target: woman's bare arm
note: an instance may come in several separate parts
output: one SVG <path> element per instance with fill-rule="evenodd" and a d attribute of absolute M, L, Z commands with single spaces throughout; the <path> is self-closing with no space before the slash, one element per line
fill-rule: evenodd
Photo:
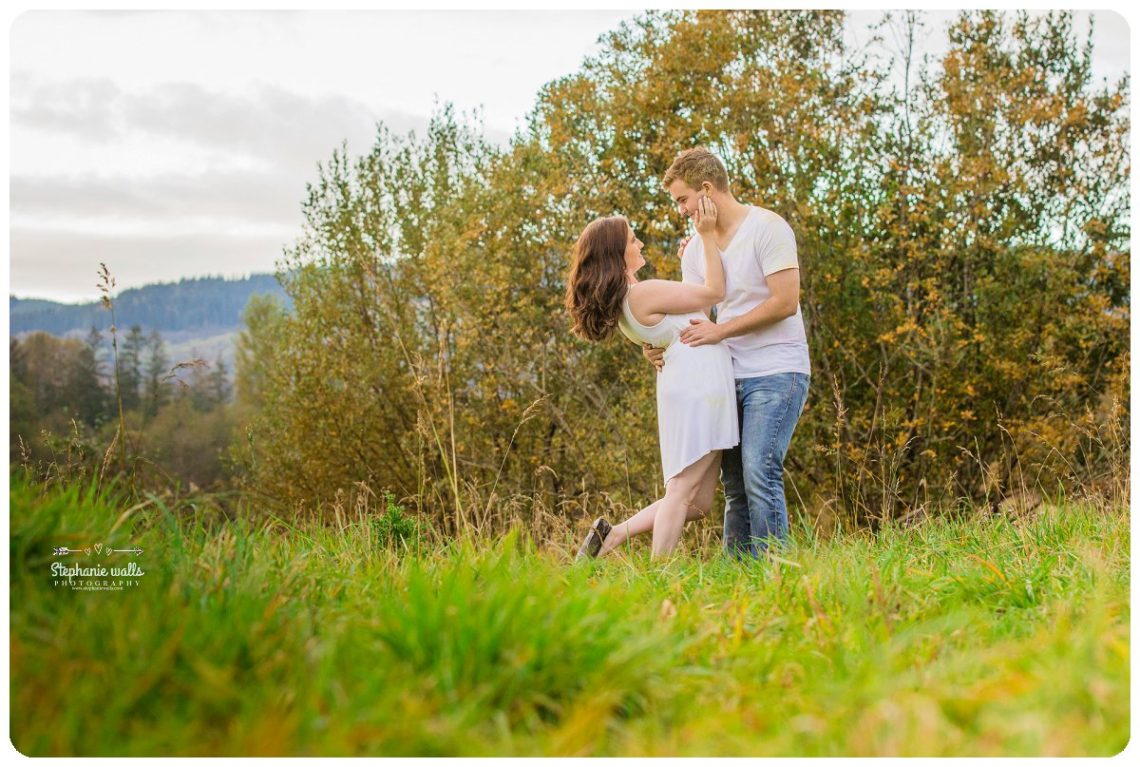
<path fill-rule="evenodd" d="M 630 305 L 635 315 L 676 314 L 705 310 L 724 299 L 725 291 L 725 279 L 721 260 L 715 238 L 716 210 L 711 200 L 705 196 L 700 201 L 696 217 L 697 230 L 702 239 L 705 262 L 705 285 L 667 280 L 648 280 L 636 284 L 630 292 Z"/>

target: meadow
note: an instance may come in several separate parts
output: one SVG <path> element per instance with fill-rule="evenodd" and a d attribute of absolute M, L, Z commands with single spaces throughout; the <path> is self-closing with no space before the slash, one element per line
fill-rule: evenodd
<path fill-rule="evenodd" d="M 974 515 L 819 536 L 803 525 L 777 559 L 739 564 L 705 539 L 666 561 L 651 561 L 643 544 L 605 560 L 573 563 L 574 541 L 537 547 L 525 532 L 442 542 L 416 532 L 413 520 L 392 504 L 385 515 L 344 516 L 331 524 L 288 523 L 274 517 L 219 519 L 186 502 L 173 505 L 156 496 L 130 507 L 114 490 L 67 483 L 44 488 L 14 472 L 11 483 L 11 736 L 16 748 L 30 756 L 280 755 L 425 756 L 697 756 L 1111 756 L 1129 740 L 1129 511 L 1056 500 L 1020 516 Z M 54 557 L 53 548 L 94 542 L 120 549 L 140 547 L 138 584 L 120 591 L 77 591 L 52 584 L 51 562 L 88 565 L 92 556 Z"/>
<path fill-rule="evenodd" d="M 579 68 L 546 84 L 508 145 L 489 140 L 480 118 L 441 104 L 420 135 L 380 124 L 364 153 L 332 148 L 299 201 L 304 223 L 277 263 L 278 295 L 250 298 L 230 356 L 164 344 L 134 326 L 105 262 L 97 273 L 111 338 L 56 339 L 41 333 L 11 343 L 10 474 L 10 729 L 15 748 L 31 756 L 703 756 L 1113 756 L 1130 738 L 1130 81 L 1094 77 L 1091 36 L 1070 12 L 963 11 L 945 28 L 947 51 L 928 63 L 915 58 L 925 22 L 911 12 L 876 27 L 906 43 L 880 53 L 851 45 L 842 11 L 650 11 L 606 34 Z M 779 557 L 741 563 L 721 554 L 715 520 L 703 521 L 671 560 L 651 561 L 645 540 L 602 561 L 572 561 L 588 522 L 660 495 L 654 373 L 635 346 L 620 340 L 591 345 L 570 332 L 564 290 L 572 243 L 594 216 L 623 212 L 644 235 L 650 277 L 680 278 L 677 244 L 692 230 L 660 183 L 679 151 L 697 144 L 722 155 L 735 197 L 778 213 L 794 231 L 813 382 L 785 468 L 796 527 Z M 52 565 L 140 567 L 121 590 L 74 590 Z"/>

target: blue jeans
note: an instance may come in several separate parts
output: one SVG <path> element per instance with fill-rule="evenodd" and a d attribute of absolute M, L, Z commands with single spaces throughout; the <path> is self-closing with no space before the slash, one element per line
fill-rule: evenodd
<path fill-rule="evenodd" d="M 785 542 L 788 532 L 788 519 L 783 481 L 783 463 L 793 433 L 806 401 L 810 377 L 805 373 L 787 372 L 770 375 L 736 380 L 737 400 L 741 442 L 737 447 L 723 451 L 721 469 L 726 501 L 723 537 L 726 550 L 739 558 L 746 552 L 755 558 L 770 545 Z"/>

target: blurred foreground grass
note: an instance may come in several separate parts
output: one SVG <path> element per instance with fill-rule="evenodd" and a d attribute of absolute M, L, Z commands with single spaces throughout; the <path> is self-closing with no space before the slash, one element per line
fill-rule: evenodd
<path fill-rule="evenodd" d="M 11 735 L 18 750 L 33 756 L 254 755 L 737 755 L 741 756 L 1000 755 L 1113 755 L 1129 739 L 1129 516 L 1078 506 L 1051 507 L 1023 520 L 930 521 L 916 528 L 796 540 L 781 562 L 738 564 L 710 550 L 655 564 L 641 547 L 613 559 L 571 566 L 567 551 L 536 551 L 522 536 L 416 552 L 392 545 L 374 521 L 356 520 L 333 529 L 239 522 L 208 527 L 155 501 L 131 512 L 113 498 L 75 487 L 45 491 L 11 476 Z M 52 548 L 89 542 L 142 548 L 140 584 L 122 591 L 74 591 L 52 584 Z M 95 558 L 74 554 L 62 560 L 86 566 Z"/>

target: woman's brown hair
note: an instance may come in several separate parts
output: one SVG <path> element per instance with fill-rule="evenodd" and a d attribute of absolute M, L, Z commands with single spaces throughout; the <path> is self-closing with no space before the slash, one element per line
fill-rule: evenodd
<path fill-rule="evenodd" d="M 628 242 L 629 224 L 623 216 L 610 216 L 596 219 L 585 228 L 575 244 L 567 285 L 565 304 L 573 322 L 572 332 L 586 340 L 602 341 L 612 334 L 622 310 L 622 303 L 628 289 L 628 281 L 624 256 Z"/>

